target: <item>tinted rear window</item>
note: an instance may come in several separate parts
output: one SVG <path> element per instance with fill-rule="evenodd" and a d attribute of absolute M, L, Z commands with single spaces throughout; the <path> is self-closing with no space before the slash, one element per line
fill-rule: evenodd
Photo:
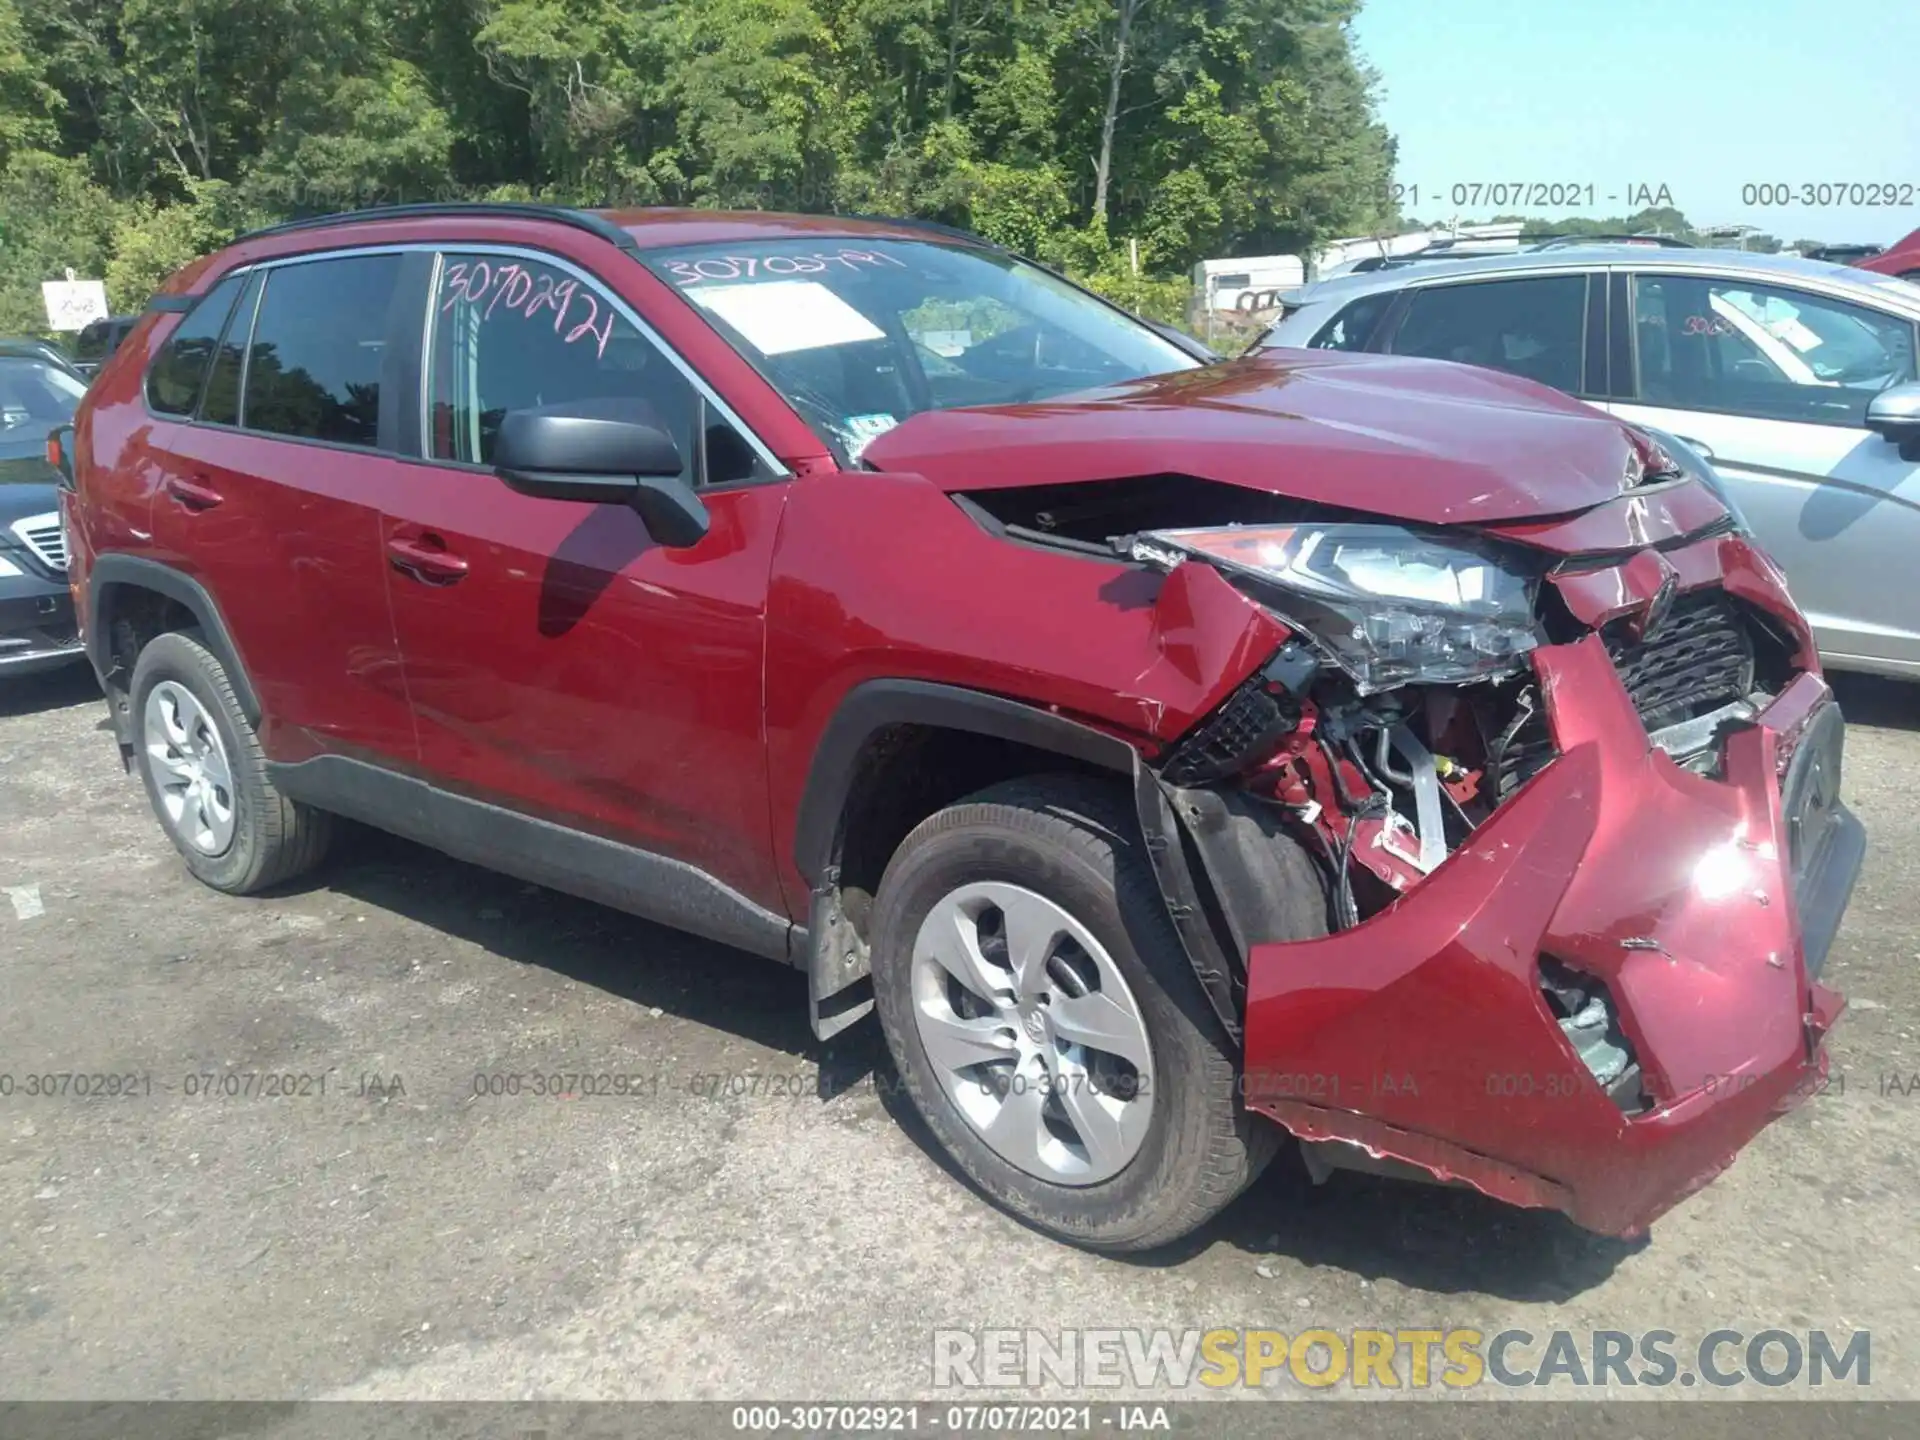
<path fill-rule="evenodd" d="M 1394 298 L 1394 292 L 1377 292 L 1352 301 L 1308 341 L 1309 348 L 1358 351 L 1365 348 L 1373 332 Z"/>
<path fill-rule="evenodd" d="M 388 319 L 402 264 L 398 254 L 344 256 L 281 266 L 268 272 L 253 332 L 245 381 L 244 424 L 248 429 L 370 448 L 378 443 L 379 401 Z"/>
<path fill-rule="evenodd" d="M 264 275 L 257 271 L 251 277 L 215 354 L 199 413 L 202 421 L 224 425 L 240 424 L 240 391 L 243 361 L 252 328 Z"/>
<path fill-rule="evenodd" d="M 148 403 L 157 413 L 188 416 L 195 408 L 208 364 L 242 284 L 241 277 L 228 277 L 211 291 L 184 316 L 152 364 L 146 380 Z"/>
<path fill-rule="evenodd" d="M 1587 279 L 1584 273 L 1430 286 L 1414 290 L 1391 346 L 1393 353 L 1452 361 L 1505 371 L 1572 394 L 1581 391 L 1584 359 Z"/>

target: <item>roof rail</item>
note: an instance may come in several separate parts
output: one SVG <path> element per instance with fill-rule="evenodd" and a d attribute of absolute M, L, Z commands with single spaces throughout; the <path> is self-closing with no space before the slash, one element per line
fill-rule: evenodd
<path fill-rule="evenodd" d="M 992 250 L 1006 250 L 1006 247 L 974 232 L 939 222 L 917 218 L 858 213 L 853 213 L 840 218 L 892 225 L 904 228 L 922 230 L 966 241 Z"/>
<path fill-rule="evenodd" d="M 606 240 L 626 250 L 637 252 L 640 247 L 632 235 L 600 214 L 576 208 L 534 203 L 477 201 L 390 204 L 287 221 L 242 235 L 239 241 L 359 223 L 364 221 L 470 217 L 536 219 L 567 225 Z"/>
<path fill-rule="evenodd" d="M 1584 245 L 1628 244 L 1669 249 L 1680 248 L 1697 248 L 1691 243 L 1672 236 L 1644 234 L 1609 233 L 1591 234 L 1564 233 L 1523 238 L 1523 244 L 1528 238 L 1537 241 L 1533 248 L 1537 250 L 1556 248 L 1574 248 Z"/>

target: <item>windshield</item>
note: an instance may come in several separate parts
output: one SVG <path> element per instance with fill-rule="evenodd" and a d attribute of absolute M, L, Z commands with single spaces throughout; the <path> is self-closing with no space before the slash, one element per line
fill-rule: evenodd
<path fill-rule="evenodd" d="M 1799 303 L 1779 292 L 1727 288 L 1712 294 L 1711 302 L 1716 312 L 1732 322 L 1794 384 L 1862 386 L 1877 389 L 1900 382 L 1907 363 L 1900 351 L 1911 349 L 1911 328 L 1904 321 L 1815 303 Z"/>
<path fill-rule="evenodd" d="M 683 247 L 646 252 L 645 264 L 689 299 L 847 461 L 856 460 L 869 442 L 912 415 L 925 410 L 1028 402 L 1198 365 L 1196 360 L 1145 325 L 1039 268 L 1001 253 L 919 240 L 794 239 Z"/>
<path fill-rule="evenodd" d="M 85 384 L 64 370 L 41 360 L 22 357 L 0 357 L 0 459 L 17 459 L 44 453 L 46 436 L 53 428 L 71 421 L 78 402 L 85 392 Z"/>

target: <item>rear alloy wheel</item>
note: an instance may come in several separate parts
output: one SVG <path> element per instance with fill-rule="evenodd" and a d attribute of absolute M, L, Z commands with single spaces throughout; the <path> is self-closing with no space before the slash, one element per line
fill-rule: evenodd
<path fill-rule="evenodd" d="M 221 856 L 232 842 L 235 821 L 232 768 L 216 726 L 198 700 L 178 682 L 168 680 L 155 685 L 149 692 L 143 714 L 144 759 L 154 779 L 154 796 L 160 817 L 176 841 L 206 856 Z"/>
<path fill-rule="evenodd" d="M 880 885 L 871 930 L 877 1008 L 904 1088 L 954 1164 L 995 1202 L 1032 1225 L 1066 1241 L 1109 1251 L 1141 1251 L 1170 1243 L 1200 1226 L 1239 1193 L 1275 1153 L 1280 1135 L 1238 1105 L 1234 1048 L 1214 1017 L 1161 901 L 1124 785 L 1065 775 L 1006 782 L 929 817 L 900 845 Z"/>
<path fill-rule="evenodd" d="M 272 785 L 257 735 L 240 706 L 224 666 L 194 630 L 156 635 L 140 652 L 129 684 L 135 757 L 157 819 L 193 874 L 210 887 L 231 894 L 250 894 L 282 882 L 315 866 L 323 857 L 332 833 L 332 816 L 287 799 Z"/>

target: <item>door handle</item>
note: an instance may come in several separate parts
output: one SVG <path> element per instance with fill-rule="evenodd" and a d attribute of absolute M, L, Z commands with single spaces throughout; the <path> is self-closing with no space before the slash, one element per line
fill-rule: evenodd
<path fill-rule="evenodd" d="M 469 566 L 465 559 L 447 550 L 438 537 L 427 536 L 417 539 L 394 537 L 389 540 L 387 546 L 390 559 L 395 568 L 424 583 L 445 585 L 455 583 L 468 573 Z"/>
<path fill-rule="evenodd" d="M 1715 459 L 1715 453 L 1711 447 L 1700 441 L 1683 435 L 1675 436 L 1691 447 L 1711 464 Z"/>
<path fill-rule="evenodd" d="M 176 475 L 168 475 L 164 483 L 168 493 L 177 501 L 189 509 L 198 511 L 210 509 L 222 503 L 224 498 L 221 493 L 205 482 L 205 476 L 197 476 L 192 480 Z"/>

